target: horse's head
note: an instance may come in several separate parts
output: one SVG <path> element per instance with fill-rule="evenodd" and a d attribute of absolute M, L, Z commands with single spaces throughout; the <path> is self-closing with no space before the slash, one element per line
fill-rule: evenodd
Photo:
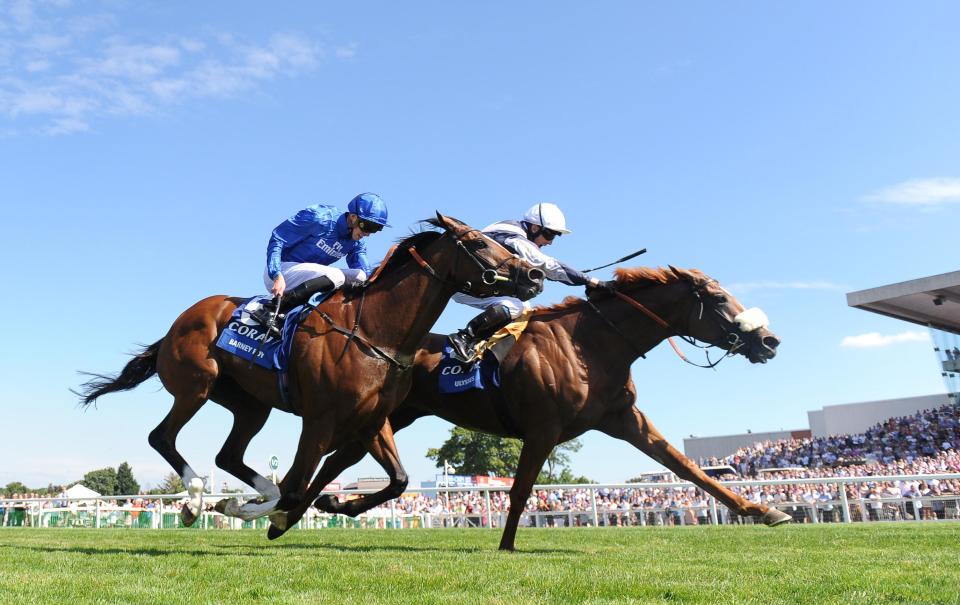
<path fill-rule="evenodd" d="M 686 271 L 670 267 L 690 287 L 691 301 L 690 315 L 686 324 L 687 335 L 716 346 L 735 354 L 742 354 L 753 363 L 765 363 L 776 355 L 780 340 L 768 327 L 768 318 L 762 310 L 756 307 L 747 309 L 729 292 L 720 286 L 718 282 L 698 271 Z M 682 322 L 679 329 L 684 329 Z"/>
<path fill-rule="evenodd" d="M 493 296 L 512 296 L 526 301 L 539 294 L 543 289 L 545 275 L 542 270 L 525 262 L 499 243 L 458 220 L 437 212 L 436 222 L 430 222 L 446 231 L 446 237 L 440 240 L 448 240 L 453 249 L 444 256 L 448 259 L 446 280 L 456 284 L 461 291 L 481 298 Z"/>
<path fill-rule="evenodd" d="M 765 363 L 774 357 L 780 340 L 768 327 L 767 316 L 759 308 L 747 309 L 731 294 L 720 286 L 717 281 L 696 270 L 685 271 L 671 266 L 669 270 L 640 268 L 618 270 L 616 285 L 617 296 L 630 299 L 631 303 L 659 323 L 671 333 L 705 342 L 723 349 L 731 354 L 742 354 L 753 363 Z"/>

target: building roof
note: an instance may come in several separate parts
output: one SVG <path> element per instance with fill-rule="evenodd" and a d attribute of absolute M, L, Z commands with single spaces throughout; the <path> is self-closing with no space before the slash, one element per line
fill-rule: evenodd
<path fill-rule="evenodd" d="M 960 335 L 960 271 L 948 273 L 892 284 L 855 292 L 847 293 L 847 301 L 849 306 L 869 311 L 902 320 L 954 333 Z"/>

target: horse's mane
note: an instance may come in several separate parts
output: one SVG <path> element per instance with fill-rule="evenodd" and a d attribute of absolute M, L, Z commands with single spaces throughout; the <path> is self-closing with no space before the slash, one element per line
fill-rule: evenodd
<path fill-rule="evenodd" d="M 617 268 L 614 273 L 617 290 L 624 290 L 640 287 L 671 284 L 685 278 L 696 280 L 705 278 L 704 274 L 696 269 L 685 270 L 673 267 L 664 268 L 636 267 L 634 268 Z M 584 302 L 583 298 L 568 295 L 562 302 L 553 305 L 536 308 L 536 312 L 555 312 L 568 310 L 578 306 Z"/>
<path fill-rule="evenodd" d="M 383 266 L 374 268 L 372 275 L 378 274 L 378 279 L 404 265 L 411 257 L 409 250 L 412 247 L 421 249 L 427 246 L 443 235 L 444 232 L 431 229 L 424 229 L 408 236 L 395 239 L 395 248 L 392 254 L 383 262 Z M 369 286 L 371 281 L 344 285 L 342 289 L 346 294 L 355 294 Z M 421 225 L 428 225 L 432 227 L 440 227 L 439 222 L 435 219 L 420 220 Z"/>

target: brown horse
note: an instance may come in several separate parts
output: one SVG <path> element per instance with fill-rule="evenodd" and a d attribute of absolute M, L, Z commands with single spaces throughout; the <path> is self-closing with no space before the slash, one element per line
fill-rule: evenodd
<path fill-rule="evenodd" d="M 523 335 L 501 363 L 501 392 L 475 390 L 446 396 L 438 392 L 439 364 L 445 336 L 429 334 L 416 358 L 413 390 L 388 419 L 396 432 L 422 416 L 435 415 L 462 427 L 523 440 L 523 446 L 510 496 L 510 508 L 500 548 L 513 551 L 517 526 L 537 475 L 554 446 L 594 429 L 630 443 L 684 479 L 695 483 L 740 515 L 760 517 L 769 526 L 790 520 L 783 512 L 748 502 L 702 472 L 693 462 L 669 444 L 635 405 L 636 389 L 629 372 L 632 362 L 674 334 L 696 339 L 748 358 L 753 363 L 764 363 L 775 356 L 779 340 L 761 321 L 748 325 L 755 311 L 744 312 L 743 306 L 714 281 L 697 270 L 618 269 L 615 292 L 594 291 L 588 300 L 569 298 L 560 305 L 535 310 Z M 321 487 L 359 460 L 366 451 L 357 442 L 339 450 L 326 459 L 308 496 L 317 496 Z M 345 502 L 324 494 L 315 503 L 323 511 L 354 516 L 385 500 L 380 493 Z M 403 489 L 393 484 L 382 490 L 395 498 Z"/>
<path fill-rule="evenodd" d="M 242 300 L 218 294 L 197 302 L 176 319 L 166 336 L 143 350 L 115 377 L 99 375 L 84 385 L 83 406 L 110 392 L 132 389 L 155 373 L 174 398 L 173 409 L 150 434 L 149 443 L 173 466 L 188 487 L 191 498 L 181 512 L 185 525 L 193 524 L 202 504 L 203 482 L 174 447 L 178 433 L 209 398 L 234 413 L 234 426 L 215 463 L 260 492 L 269 501 L 230 512 L 248 518 L 297 506 L 323 454 L 348 443 L 362 444 L 396 481 L 405 480 L 387 417 L 410 389 L 412 362 L 418 346 L 455 291 L 467 291 L 477 296 L 511 295 L 528 300 L 543 288 L 543 272 L 520 261 L 509 250 L 465 224 L 437 213 L 437 219 L 429 222 L 443 231 L 423 231 L 404 239 L 371 282 L 336 293 L 307 317 L 296 332 L 288 367 L 289 407 L 283 404 L 274 374 L 216 348 L 216 339 Z M 243 452 L 275 406 L 302 416 L 303 422 L 296 458 L 278 488 L 243 463 Z M 282 526 L 282 513 L 275 520 Z"/>

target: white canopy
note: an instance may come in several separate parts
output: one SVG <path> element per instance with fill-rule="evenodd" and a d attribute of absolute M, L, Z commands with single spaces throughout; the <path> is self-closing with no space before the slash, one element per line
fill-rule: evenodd
<path fill-rule="evenodd" d="M 65 490 L 66 497 L 71 498 L 96 498 L 102 496 L 99 493 L 79 483 Z"/>

